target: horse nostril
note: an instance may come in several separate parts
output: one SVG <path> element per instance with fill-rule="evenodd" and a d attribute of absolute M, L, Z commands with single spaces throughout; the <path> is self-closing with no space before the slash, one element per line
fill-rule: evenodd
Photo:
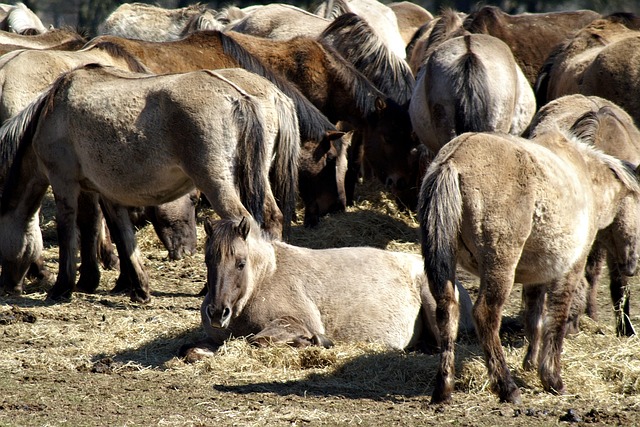
<path fill-rule="evenodd" d="M 229 317 L 230 313 L 230 309 L 227 307 L 225 307 L 222 314 L 222 318 L 223 320 Z"/>
<path fill-rule="evenodd" d="M 215 311 L 214 313 L 214 309 L 210 306 L 207 306 L 206 311 L 207 316 L 210 322 L 211 322 L 214 317 Z"/>

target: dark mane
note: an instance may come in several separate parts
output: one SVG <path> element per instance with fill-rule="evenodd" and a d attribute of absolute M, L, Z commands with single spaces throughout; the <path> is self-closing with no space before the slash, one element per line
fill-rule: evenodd
<path fill-rule="evenodd" d="M 411 70 L 406 62 L 390 51 L 367 22 L 359 16 L 353 13 L 346 13 L 337 18 L 320 34 L 319 39 L 330 43 L 332 47 L 351 63 L 363 74 L 382 92 L 400 104 L 408 102 L 411 97 L 415 80 Z"/>
<path fill-rule="evenodd" d="M 630 12 L 615 12 L 609 15 L 608 15 L 603 18 L 613 23 L 619 23 L 623 25 L 632 30 L 640 30 L 640 17 L 634 13 Z"/>
<path fill-rule="evenodd" d="M 446 8 L 437 19 L 437 21 L 434 25 L 428 39 L 427 46 L 428 51 L 431 51 L 432 49 L 448 39 L 457 35 L 461 35 L 465 32 L 462 28 L 463 21 L 458 12 L 452 9 Z"/>
<path fill-rule="evenodd" d="M 564 40 L 566 41 L 555 46 L 539 70 L 534 86 L 534 91 L 536 99 L 536 104 L 540 106 L 544 105 L 548 102 L 547 95 L 550 77 L 552 71 L 557 57 L 565 50 L 568 45 L 572 43 L 573 39 Z"/>
<path fill-rule="evenodd" d="M 623 122 L 612 108 L 608 106 L 603 106 L 597 111 L 587 111 L 578 118 L 571 127 L 569 132 L 576 137 L 586 143 L 595 146 L 595 139 L 597 135 L 597 131 L 600 125 L 601 120 L 603 120 L 607 117 L 611 117 L 619 122 Z"/>
<path fill-rule="evenodd" d="M 479 9 L 470 13 L 463 21 L 463 27 L 468 31 L 474 33 L 487 33 L 487 27 L 486 23 L 489 21 L 496 22 L 506 13 L 496 6 L 484 6 Z"/>
<path fill-rule="evenodd" d="M 224 53 L 232 57 L 239 63 L 241 67 L 264 77 L 273 83 L 285 94 L 291 98 L 295 105 L 299 123 L 300 131 L 300 135 L 303 140 L 313 140 L 318 141 L 322 140 L 327 130 L 335 130 L 335 126 L 300 92 L 298 88 L 281 76 L 267 68 L 258 58 L 251 54 L 232 37 L 220 31 L 211 31 L 210 34 L 217 35 L 220 39 Z"/>
<path fill-rule="evenodd" d="M 140 62 L 138 58 L 134 56 L 128 51 L 120 45 L 117 44 L 110 41 L 103 41 L 99 40 L 96 42 L 90 42 L 85 48 L 86 50 L 93 49 L 98 49 L 106 52 L 110 55 L 117 58 L 125 60 L 130 70 L 135 72 L 148 74 L 150 72 L 145 65 Z"/>

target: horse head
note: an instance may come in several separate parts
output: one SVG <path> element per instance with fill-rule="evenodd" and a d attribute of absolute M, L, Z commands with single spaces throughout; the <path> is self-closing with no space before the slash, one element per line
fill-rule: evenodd
<path fill-rule="evenodd" d="M 211 326 L 215 328 L 227 328 L 232 320 L 240 315 L 255 291 L 255 284 L 260 279 L 259 274 L 269 270 L 269 264 L 275 265 L 275 258 L 271 245 L 259 245 L 263 240 L 260 227 L 251 217 L 244 217 L 240 220 L 225 219 L 216 221 L 205 220 L 205 229 L 207 236 L 205 255 L 205 261 L 207 268 L 207 286 L 210 299 L 210 303 L 205 311 Z"/>
<path fill-rule="evenodd" d="M 368 119 L 368 126 L 363 130 L 364 146 L 364 159 L 371 168 L 374 174 L 389 190 L 398 200 L 401 204 L 405 205 L 411 209 L 415 209 L 417 200 L 418 163 L 416 159 L 416 148 L 419 144 L 413 133 L 407 105 L 400 105 L 389 99 L 377 98 L 376 103 L 376 110 Z"/>
<path fill-rule="evenodd" d="M 346 207 L 345 176 L 347 168 L 347 149 L 349 144 L 343 138 L 344 132 L 328 131 L 320 142 L 312 141 L 304 142 L 300 153 L 299 166 L 299 191 L 305 207 L 304 225 L 310 227 L 317 225 L 321 216 L 331 213 L 344 211 Z"/>

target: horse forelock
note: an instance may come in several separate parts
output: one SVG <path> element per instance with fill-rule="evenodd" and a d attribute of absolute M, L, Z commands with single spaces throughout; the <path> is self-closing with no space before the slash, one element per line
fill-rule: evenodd
<path fill-rule="evenodd" d="M 361 17 L 353 13 L 348 13 L 338 17 L 322 32 L 319 38 L 328 41 L 341 55 L 354 64 L 355 68 L 367 77 L 378 89 L 397 102 L 403 104 L 409 100 L 415 83 L 413 74 L 408 64 L 389 49 L 373 28 Z"/>

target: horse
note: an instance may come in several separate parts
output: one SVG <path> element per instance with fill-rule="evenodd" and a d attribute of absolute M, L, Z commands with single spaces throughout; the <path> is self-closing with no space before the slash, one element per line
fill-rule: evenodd
<path fill-rule="evenodd" d="M 4 4 L 0 4 L 0 30 L 4 31 L 8 31 L 19 34 L 28 35 L 42 34 L 47 32 L 47 29 L 42 22 L 39 17 L 22 2 L 18 2 L 14 5 Z"/>
<path fill-rule="evenodd" d="M 144 206 L 170 202 L 195 187 L 202 191 L 219 217 L 232 218 L 253 214 L 268 233 L 278 237 L 287 232 L 295 205 L 299 140 L 297 117 L 291 100 L 265 79 L 241 69 L 196 72 L 156 76 L 126 72 L 92 63 L 60 76 L 50 88 L 1 128 L 0 143 L 5 149 L 3 160 L 12 163 L 0 204 L 2 270 L 0 281 L 5 290 L 19 291 L 26 268 L 39 254 L 42 244 L 36 213 L 50 183 L 56 200 L 58 238 L 60 250 L 60 268 L 55 285 L 47 292 L 51 301 L 71 297 L 76 275 L 75 256 L 78 194 L 82 191 L 93 193 L 95 209 L 99 193 L 107 222 L 112 222 L 123 235 L 112 237 L 124 250 L 120 254 L 121 276 L 135 281 L 129 284 L 132 301 L 145 302 L 149 300 L 148 279 L 142 267 L 126 206 Z M 244 78 L 251 81 L 255 96 L 242 89 Z M 232 82 L 237 76 L 241 85 Z"/>
<path fill-rule="evenodd" d="M 48 31 L 42 34 L 30 35 L 17 34 L 6 31 L 0 31 L 0 45 L 18 46 L 24 49 L 48 49 L 56 47 L 66 47 L 67 51 L 75 48 L 79 48 L 87 42 L 86 36 L 82 33 L 72 29 L 64 28 L 61 28 Z"/>
<path fill-rule="evenodd" d="M 580 120 L 581 127 L 571 127 L 583 116 L 589 116 L 598 126 L 594 143 L 596 147 L 606 153 L 626 161 L 637 167 L 640 163 L 640 133 L 633 120 L 623 109 L 612 102 L 596 96 L 585 96 L 578 93 L 558 98 L 548 103 L 539 110 L 534 117 L 527 132 L 527 137 L 531 137 L 552 127 L 569 130 L 579 135 L 585 131 L 594 132 L 593 127 L 587 119 Z M 611 297 L 614 309 L 616 332 L 618 336 L 630 336 L 636 333 L 630 319 L 629 303 L 630 299 L 630 286 L 627 276 L 623 275 L 614 259 L 614 249 L 607 246 L 611 239 L 604 230 L 598 233 L 595 244 L 588 257 L 585 275 L 588 286 L 586 297 L 586 313 L 591 318 L 597 321 L 597 286 L 605 261 L 608 268 Z M 570 320 L 571 327 L 576 328 L 579 314 L 584 311 L 584 307 L 578 306 L 572 313 Z"/>
<path fill-rule="evenodd" d="M 435 153 L 456 136 L 466 132 L 498 131 L 518 135 L 525 130 L 536 110 L 535 95 L 507 45 L 498 38 L 482 34 L 470 34 L 462 29 L 461 34 L 446 28 L 442 30 L 439 26 L 459 28 L 460 18 L 453 11 L 448 17 L 443 15 L 431 32 L 431 52 L 421 68 L 409 107 L 413 129 L 422 144 Z M 436 39 L 438 34 L 444 35 L 445 40 Z"/>
<path fill-rule="evenodd" d="M 252 344 L 265 345 L 284 343 L 298 347 L 313 345 L 331 347 L 335 341 L 354 342 L 377 342 L 392 349 L 425 348 L 437 347 L 437 329 L 434 322 L 435 308 L 422 267 L 421 255 L 395 252 L 369 247 L 313 249 L 291 245 L 274 239 L 262 232 L 252 218 L 246 217 L 239 220 L 205 220 L 207 280 L 208 292 L 201 306 L 202 325 L 207 335 L 206 339 L 187 349 L 180 350 L 183 355 L 197 352 L 193 347 L 205 350 L 218 348 L 229 337 L 247 337 Z M 472 331 L 470 296 L 461 285 L 457 283 L 456 291 L 460 298 L 460 329 L 466 332 Z"/>
<path fill-rule="evenodd" d="M 271 39 L 282 40 L 286 40 L 297 36 L 318 37 L 322 32 L 332 21 L 324 18 L 292 5 L 277 3 L 271 3 L 260 7 L 248 13 L 242 18 L 231 23 L 225 27 L 225 31 L 232 31 Z"/>
<path fill-rule="evenodd" d="M 486 34 L 499 38 L 509 46 L 518 64 L 532 87 L 534 87 L 538 74 L 548 56 L 555 46 L 563 42 L 592 21 L 601 17 L 603 15 L 591 10 L 582 10 L 540 13 L 523 13 L 512 15 L 507 13 L 495 6 L 484 6 L 479 9 L 468 14 L 463 23 L 463 27 L 471 33 Z"/>
<path fill-rule="evenodd" d="M 586 95 L 593 95 L 610 100 L 624 109 L 637 121 L 640 119 L 640 106 L 633 95 L 639 88 L 635 71 L 638 63 L 637 50 L 640 46 L 640 33 L 633 24 L 630 29 L 624 16 L 614 15 L 606 18 L 596 20 L 579 31 L 575 36 L 556 48 L 549 57 L 536 84 L 536 95 L 540 101 L 545 103 L 564 95 L 579 93 Z"/>
<path fill-rule="evenodd" d="M 436 314 L 442 350 L 431 403 L 449 403 L 454 385 L 454 338 L 457 322 L 458 304 L 453 287 L 457 263 L 480 278 L 480 288 L 472 311 L 479 341 L 483 349 L 491 388 L 503 402 L 521 403 L 520 393 L 507 365 L 498 334 L 503 306 L 515 282 L 522 284 L 525 304 L 525 331 L 530 343 L 523 365 L 526 370 L 536 366 L 544 390 L 562 395 L 566 390 L 561 377 L 561 356 L 569 310 L 576 287 L 583 277 L 588 255 L 598 232 L 609 227 L 618 265 L 624 275 L 633 275 L 637 267 L 640 224 L 640 188 L 637 171 L 627 163 L 594 149 L 589 142 L 555 128 L 530 139 L 499 133 L 467 133 L 457 137 L 440 150 L 425 175 L 420 192 L 419 218 L 424 266 L 437 307 Z M 545 321 L 532 322 L 541 315 L 546 303 Z"/>
<path fill-rule="evenodd" d="M 382 92 L 368 79 L 326 42 L 306 37 L 298 37 L 285 41 L 271 40 L 239 33 L 211 31 L 200 31 L 174 42 L 155 43 L 105 36 L 95 38 L 89 45 L 117 45 L 134 55 L 153 73 L 182 72 L 197 69 L 211 69 L 231 67 L 242 67 L 266 77 L 293 99 L 296 105 L 301 127 L 310 126 L 304 118 L 317 116 L 317 110 L 323 113 L 330 122 L 346 121 L 362 132 L 367 154 L 378 176 L 383 183 L 390 181 L 394 183 L 407 172 L 404 165 L 391 170 L 389 159 L 404 163 L 407 154 L 416 145 L 411 135 L 411 126 L 406 106 L 400 105 L 388 95 Z M 312 113 L 304 98 L 312 102 L 314 109 Z M 307 132 L 301 129 L 301 136 Z M 387 75 L 390 80 L 395 75 Z"/>
<path fill-rule="evenodd" d="M 197 4 L 175 9 L 168 9 L 158 6 L 141 3 L 123 3 L 114 10 L 100 25 L 98 29 L 99 35 L 113 35 L 127 38 L 159 42 L 175 40 L 183 37 L 190 31 L 194 31 L 203 28 L 221 30 L 224 26 L 207 14 L 209 11 L 205 5 Z"/>

